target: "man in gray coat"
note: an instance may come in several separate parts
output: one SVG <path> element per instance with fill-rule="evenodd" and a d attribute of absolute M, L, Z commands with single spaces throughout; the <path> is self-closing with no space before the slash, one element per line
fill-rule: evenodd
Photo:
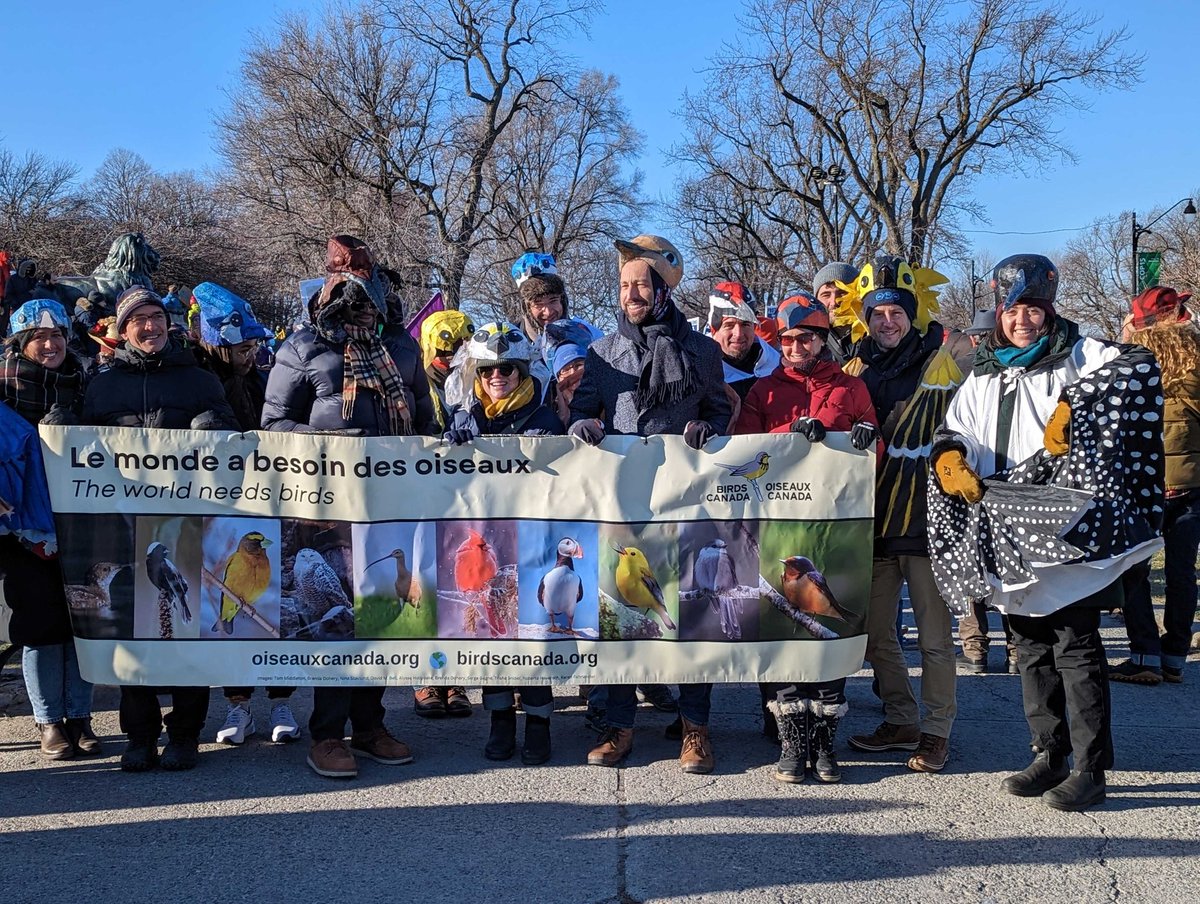
<path fill-rule="evenodd" d="M 693 330 L 670 296 L 683 276 L 682 256 L 670 242 L 658 236 L 644 235 L 615 243 L 620 257 L 620 308 L 616 315 L 617 331 L 589 345 L 583 378 L 572 400 L 570 434 L 595 446 L 609 433 L 631 435 L 682 434 L 691 448 L 700 449 L 708 440 L 726 432 L 732 412 L 724 383 L 719 345 Z M 716 765 L 707 736 L 712 684 L 680 685 L 679 707 L 682 719 L 683 737 L 680 764 L 684 772 L 705 774 Z M 616 767 L 631 750 L 637 697 L 634 685 L 609 686 L 606 719 L 608 727 L 599 745 L 589 753 L 589 764 Z"/>

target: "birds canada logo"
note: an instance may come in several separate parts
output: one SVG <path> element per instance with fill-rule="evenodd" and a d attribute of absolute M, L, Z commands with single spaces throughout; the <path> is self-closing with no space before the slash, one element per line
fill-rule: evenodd
<path fill-rule="evenodd" d="M 456 549 L 454 563 L 454 577 L 456 588 L 461 592 L 481 598 L 486 610 L 490 632 L 493 637 L 507 636 L 508 629 L 496 607 L 496 602 L 490 592 L 492 580 L 496 577 L 499 569 L 497 557 L 491 545 L 475 529 L 468 529 L 468 536 Z"/>
<path fill-rule="evenodd" d="M 752 459 L 739 465 L 733 465 L 717 462 L 719 466 L 729 471 L 732 476 L 744 478 L 750 485 L 758 501 L 763 502 L 763 495 L 758 482 L 768 471 L 770 466 L 770 458 L 767 452 L 760 452 Z"/>
<path fill-rule="evenodd" d="M 782 592 L 789 605 L 798 611 L 814 615 L 827 617 L 845 621 L 847 614 L 837 601 L 828 585 L 824 576 L 806 556 L 792 556 L 779 561 L 784 567 L 781 579 Z"/>
<path fill-rule="evenodd" d="M 674 631 L 677 627 L 666 609 L 662 589 L 644 553 L 636 547 L 613 546 L 619 557 L 615 572 L 615 579 L 617 588 L 628 607 L 642 610 L 647 617 L 651 611 L 655 612 L 666 628 Z"/>
<path fill-rule="evenodd" d="M 574 569 L 573 559 L 583 558 L 584 554 L 578 541 L 570 537 L 563 537 L 557 547 L 556 565 L 542 577 L 537 590 L 537 598 L 549 616 L 549 632 L 574 634 L 573 621 L 576 608 L 583 595 L 583 581 Z M 560 615 L 565 616 L 566 628 L 559 628 L 555 618 Z"/>
<path fill-rule="evenodd" d="M 261 597 L 271 583 L 271 566 L 265 549 L 273 543 L 259 531 L 250 531 L 242 536 L 235 551 L 226 562 L 221 579 L 226 588 L 240 598 L 240 603 L 251 606 Z M 210 631 L 232 634 L 234 619 L 241 609 L 239 602 L 222 593 L 219 616 Z"/>

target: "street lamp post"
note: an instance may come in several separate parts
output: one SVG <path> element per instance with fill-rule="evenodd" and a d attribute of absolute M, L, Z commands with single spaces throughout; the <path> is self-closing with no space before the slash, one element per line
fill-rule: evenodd
<path fill-rule="evenodd" d="M 1134 290 L 1133 294 L 1137 296 L 1143 288 L 1140 284 L 1138 252 L 1139 238 L 1143 234 L 1151 231 L 1151 227 L 1173 210 L 1183 204 L 1187 205 L 1183 212 L 1184 216 L 1193 217 L 1198 213 L 1191 197 L 1186 197 L 1181 199 L 1154 218 L 1150 223 L 1143 225 L 1138 224 L 1135 210 L 1132 214 L 1132 270 Z"/>
<path fill-rule="evenodd" d="M 812 167 L 809 174 L 810 180 L 817 186 L 822 189 L 832 185 L 835 189 L 833 201 L 833 260 L 841 260 L 841 229 L 839 215 L 840 186 L 846 181 L 848 174 L 836 163 L 831 163 L 828 168 L 819 165 Z"/>

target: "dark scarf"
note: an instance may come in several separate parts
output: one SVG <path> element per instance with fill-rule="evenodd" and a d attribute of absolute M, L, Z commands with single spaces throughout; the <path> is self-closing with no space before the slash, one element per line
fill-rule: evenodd
<path fill-rule="evenodd" d="M 922 335 L 913 327 L 893 349 L 885 349 L 880 346 L 870 337 L 864 339 L 860 348 L 859 355 L 865 364 L 875 372 L 875 378 L 880 381 L 893 379 L 913 365 L 925 350 Z"/>
<path fill-rule="evenodd" d="M 9 345 L 0 364 L 0 379 L 4 401 L 28 422 L 35 425 L 54 407 L 66 407 L 75 411 L 82 396 L 83 372 L 78 360 L 69 351 L 61 367 L 53 371 L 23 356 L 14 346 Z"/>
<path fill-rule="evenodd" d="M 640 353 L 638 386 L 636 394 L 636 404 L 640 413 L 677 404 L 695 391 L 698 366 L 685 347 L 685 341 L 693 329 L 679 308 L 670 303 L 661 319 L 636 325 L 628 321 L 623 312 L 618 312 L 617 319 L 618 332 L 634 344 Z"/>

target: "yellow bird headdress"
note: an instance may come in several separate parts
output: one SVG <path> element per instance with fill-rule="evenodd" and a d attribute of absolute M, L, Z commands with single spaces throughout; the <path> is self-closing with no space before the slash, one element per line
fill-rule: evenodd
<path fill-rule="evenodd" d="M 923 335 L 940 309 L 936 287 L 948 283 L 950 279 L 935 270 L 912 265 L 897 256 L 881 255 L 872 263 L 865 264 L 852 284 L 837 282 L 837 287 L 846 293 L 838 301 L 832 312 L 833 328 L 850 329 L 852 342 L 856 342 L 867 334 L 867 325 L 862 318 L 862 299 L 871 291 L 884 287 L 906 289 L 916 296 L 918 312 L 913 326 Z"/>

